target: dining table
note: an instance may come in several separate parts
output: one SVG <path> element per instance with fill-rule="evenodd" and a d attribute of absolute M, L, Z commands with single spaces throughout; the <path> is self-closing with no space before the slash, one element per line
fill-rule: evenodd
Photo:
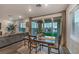
<path fill-rule="evenodd" d="M 34 37 L 32 36 L 28 39 L 30 44 L 28 45 L 30 50 L 29 49 L 29 53 L 31 53 L 31 45 L 30 41 L 36 42 L 49 45 L 54 45 L 56 42 L 56 37 L 48 36 L 43 36 L 35 38 L 35 35 Z M 48 54 L 50 54 L 50 50 L 48 46 Z M 24 38 L 27 39 L 27 37 Z"/>

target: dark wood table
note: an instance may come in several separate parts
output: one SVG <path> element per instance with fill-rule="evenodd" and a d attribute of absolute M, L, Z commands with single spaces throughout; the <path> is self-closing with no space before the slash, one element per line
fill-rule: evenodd
<path fill-rule="evenodd" d="M 50 45 L 51 44 L 52 45 L 56 43 L 56 39 L 50 39 L 45 37 L 41 37 L 36 39 L 32 38 L 30 39 L 29 37 L 29 41 L 31 41 L 40 43 Z M 31 53 L 31 47 L 31 43 L 29 42 L 30 44 L 28 45 L 30 50 L 29 53 Z M 48 54 L 50 54 L 50 51 L 48 46 Z M 27 39 L 27 37 L 24 38 Z"/>

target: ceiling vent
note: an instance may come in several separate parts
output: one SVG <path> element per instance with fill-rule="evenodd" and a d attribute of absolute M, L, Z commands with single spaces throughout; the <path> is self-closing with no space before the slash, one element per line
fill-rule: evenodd
<path fill-rule="evenodd" d="M 43 5 L 39 4 L 36 4 L 36 7 L 41 7 Z"/>

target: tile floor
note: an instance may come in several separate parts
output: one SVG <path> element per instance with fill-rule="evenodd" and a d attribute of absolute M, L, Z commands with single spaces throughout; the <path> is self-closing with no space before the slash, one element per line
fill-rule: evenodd
<path fill-rule="evenodd" d="M 25 47 L 23 42 L 19 42 L 19 43 L 14 44 L 10 46 L 0 49 L 0 54 L 29 54 L 29 49 L 27 48 L 27 44 Z M 38 54 L 47 54 L 48 49 L 47 49 L 45 46 L 42 50 L 37 53 Z M 65 54 L 64 50 L 62 48 L 61 50 L 61 54 Z M 57 53 L 57 51 L 52 49 L 52 51 Z M 32 54 L 35 54 L 34 50 L 33 49 Z M 52 54 L 54 54 L 53 52 Z"/>

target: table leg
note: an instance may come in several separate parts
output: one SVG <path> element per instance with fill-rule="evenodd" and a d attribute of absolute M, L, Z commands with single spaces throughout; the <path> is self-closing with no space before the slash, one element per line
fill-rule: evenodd
<path fill-rule="evenodd" d="M 29 42 L 29 52 L 31 55 L 31 42 Z"/>
<path fill-rule="evenodd" d="M 28 50 L 29 48 L 29 40 L 28 42 Z"/>
<path fill-rule="evenodd" d="M 39 49 L 41 52 L 41 47 L 42 45 L 40 43 L 40 49 Z"/>
<path fill-rule="evenodd" d="M 58 54 L 60 54 L 60 49 L 58 47 Z"/>
<path fill-rule="evenodd" d="M 26 45 L 26 41 L 24 39 L 24 47 Z"/>
<path fill-rule="evenodd" d="M 35 53 L 37 54 L 37 46 L 36 49 Z"/>

